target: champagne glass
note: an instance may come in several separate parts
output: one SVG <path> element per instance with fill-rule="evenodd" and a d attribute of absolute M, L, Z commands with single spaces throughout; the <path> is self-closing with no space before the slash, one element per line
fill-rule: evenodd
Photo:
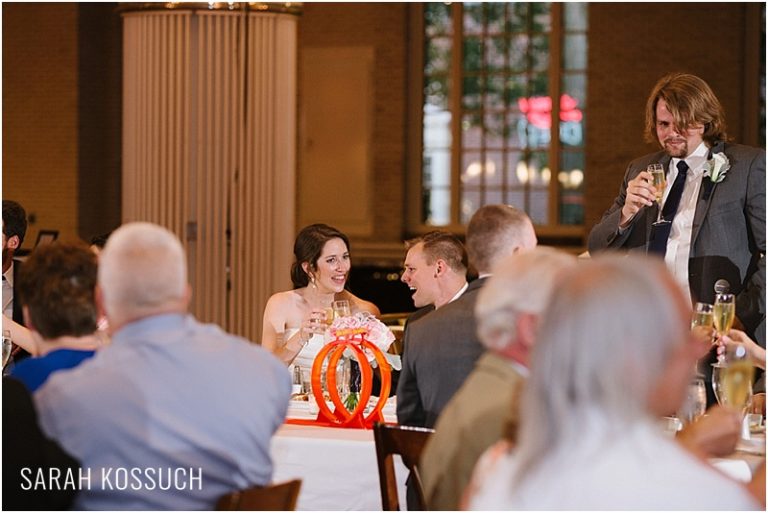
<path fill-rule="evenodd" d="M 663 196 L 666 186 L 666 177 L 664 167 L 659 162 L 648 166 L 646 170 L 652 177 L 652 183 L 656 190 L 655 199 L 658 206 L 657 223 L 662 221 L 662 205 L 661 205 Z"/>
<path fill-rule="evenodd" d="M 719 404 L 723 404 L 723 397 L 721 391 L 721 382 L 722 384 L 721 376 L 725 367 L 725 363 L 716 362 L 711 364 L 712 368 L 711 382 L 713 391 L 716 399 Z"/>
<path fill-rule="evenodd" d="M 2 361 L 3 369 L 8 364 L 12 350 L 12 342 L 10 330 L 3 330 L 2 335 Z"/>
<path fill-rule="evenodd" d="M 324 321 L 327 326 L 331 326 L 333 322 L 335 317 L 335 313 L 333 307 L 326 307 L 325 309 L 324 307 L 325 315 Z"/>
<path fill-rule="evenodd" d="M 713 308 L 713 322 L 718 338 L 728 334 L 732 326 L 735 315 L 735 298 L 733 294 L 716 294 L 715 301 Z M 723 363 L 724 359 L 724 355 L 718 355 L 718 363 Z"/>
<path fill-rule="evenodd" d="M 698 302 L 695 305 L 691 322 L 691 330 L 700 331 L 711 337 L 714 337 L 714 323 L 713 304 Z"/>
<path fill-rule="evenodd" d="M 754 377 L 754 366 L 746 354 L 746 350 L 742 347 L 738 347 L 731 351 L 729 350 L 725 365 L 721 368 L 720 375 L 720 394 L 719 396 L 721 403 L 731 406 L 744 413 L 750 402 L 752 395 L 752 384 Z"/>
<path fill-rule="evenodd" d="M 332 303 L 332 306 L 335 318 L 342 317 L 350 316 L 351 314 L 350 304 L 348 300 L 337 300 Z"/>

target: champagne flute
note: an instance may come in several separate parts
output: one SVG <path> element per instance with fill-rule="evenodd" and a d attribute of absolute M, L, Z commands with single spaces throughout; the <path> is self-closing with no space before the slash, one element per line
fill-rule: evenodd
<path fill-rule="evenodd" d="M 335 313 L 333 308 L 331 307 L 326 307 L 325 309 L 324 307 L 325 316 L 324 321 L 327 326 L 331 326 L 333 322 L 335 317 Z"/>
<path fill-rule="evenodd" d="M 730 332 L 735 316 L 735 298 L 733 294 L 716 294 L 715 301 L 713 308 L 713 322 L 718 338 L 720 338 Z M 724 359 L 724 355 L 718 355 L 718 363 L 723 363 Z"/>
<path fill-rule="evenodd" d="M 722 382 L 721 378 L 725 365 L 724 363 L 716 362 L 711 364 L 712 368 L 711 382 L 713 391 L 716 399 L 719 404 L 723 404 L 723 396 L 721 390 L 721 386 Z"/>
<path fill-rule="evenodd" d="M 2 335 L 2 363 L 3 369 L 8 364 L 12 350 L 12 342 L 10 330 L 3 330 Z"/>
<path fill-rule="evenodd" d="M 332 306 L 335 318 L 342 317 L 350 316 L 351 314 L 350 304 L 348 300 L 337 300 L 332 303 Z"/>
<path fill-rule="evenodd" d="M 712 304 L 697 302 L 694 308 L 691 324 L 691 330 L 698 330 L 704 332 L 710 336 L 714 336 L 714 321 L 713 306 Z"/>
<path fill-rule="evenodd" d="M 733 350 L 729 350 L 725 365 L 720 372 L 720 399 L 723 404 L 730 405 L 745 414 L 753 393 L 752 388 L 752 384 L 754 376 L 754 366 L 746 354 L 746 350 L 742 347 L 738 347 Z"/>
<path fill-rule="evenodd" d="M 661 205 L 663 196 L 666 186 L 666 176 L 663 164 L 658 163 L 648 165 L 646 170 L 652 177 L 652 185 L 656 188 L 655 198 L 658 208 L 657 219 L 657 223 L 662 221 L 662 205 Z"/>

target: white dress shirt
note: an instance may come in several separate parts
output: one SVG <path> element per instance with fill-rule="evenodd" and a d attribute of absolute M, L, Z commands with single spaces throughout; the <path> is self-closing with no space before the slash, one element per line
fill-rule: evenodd
<path fill-rule="evenodd" d="M 671 230 L 666 249 L 665 260 L 667 266 L 690 301 L 689 270 L 689 263 L 691 244 L 692 226 L 701 184 L 706 165 L 709 148 L 703 141 L 690 156 L 684 159 L 689 168 L 679 206 L 671 226 Z M 673 183 L 678 174 L 677 163 L 682 159 L 674 158 L 670 160 L 670 165 L 667 177 L 667 186 L 664 191 L 663 200 L 665 202 Z"/>
<path fill-rule="evenodd" d="M 12 263 L 9 269 L 3 274 L 2 285 L 2 297 L 3 313 L 6 317 L 11 318 L 13 317 L 13 303 L 14 297 L 13 286 L 14 264 Z"/>

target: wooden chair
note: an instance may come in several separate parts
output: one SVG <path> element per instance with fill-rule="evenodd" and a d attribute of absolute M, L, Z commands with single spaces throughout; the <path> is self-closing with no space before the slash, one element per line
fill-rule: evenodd
<path fill-rule="evenodd" d="M 284 483 L 266 486 L 258 486 L 236 491 L 223 496 L 217 501 L 216 510 L 223 511 L 294 511 L 302 482 L 299 478 Z"/>
<path fill-rule="evenodd" d="M 374 426 L 374 436 L 376 449 L 383 510 L 388 511 L 396 511 L 400 509 L 397 491 L 396 477 L 393 462 L 393 455 L 400 455 L 405 465 L 411 473 L 411 485 L 415 487 L 420 510 L 426 510 L 426 504 L 421 480 L 418 468 L 422 451 L 428 439 L 435 430 L 415 427 L 389 425 L 377 422 Z"/>

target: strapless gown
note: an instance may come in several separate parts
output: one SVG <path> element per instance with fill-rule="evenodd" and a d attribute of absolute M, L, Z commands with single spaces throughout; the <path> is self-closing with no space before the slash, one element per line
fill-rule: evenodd
<path fill-rule="evenodd" d="M 313 334 L 306 346 L 302 349 L 294 360 L 291 366 L 291 370 L 296 366 L 309 370 L 310 372 L 316 356 L 325 344 L 325 339 L 323 335 L 319 334 Z M 300 330 L 292 328 L 293 329 L 286 329 L 284 335 L 286 341 Z"/>

